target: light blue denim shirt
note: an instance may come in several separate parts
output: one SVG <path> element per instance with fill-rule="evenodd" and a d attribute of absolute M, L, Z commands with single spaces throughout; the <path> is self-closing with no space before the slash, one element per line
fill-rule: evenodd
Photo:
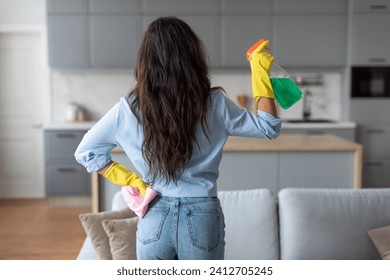
<path fill-rule="evenodd" d="M 217 181 L 219 174 L 219 166 L 222 156 L 223 148 L 229 135 L 235 136 L 252 137 L 273 139 L 278 136 L 281 128 L 281 119 L 259 110 L 256 115 L 248 110 L 240 108 L 228 98 L 224 94 L 221 90 L 211 93 L 211 102 L 207 112 L 208 140 L 199 124 L 197 131 L 197 136 L 199 148 L 194 144 L 193 154 L 182 175 L 176 184 L 172 182 L 165 184 L 158 177 L 153 187 L 160 195 L 174 197 L 208 197 L 217 195 Z M 86 134 L 75 152 L 75 159 L 86 168 L 89 173 L 103 168 L 111 159 L 110 151 L 117 146 L 121 147 L 136 168 L 138 175 L 146 182 L 150 181 L 145 177 L 148 167 L 142 153 L 143 132 L 142 128 L 138 123 L 128 104 L 128 97 L 122 97 L 117 104 L 96 123 Z"/>

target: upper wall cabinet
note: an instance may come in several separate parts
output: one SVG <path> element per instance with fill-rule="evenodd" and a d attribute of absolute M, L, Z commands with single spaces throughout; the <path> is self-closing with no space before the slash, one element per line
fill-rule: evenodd
<path fill-rule="evenodd" d="M 163 16 L 173 15 L 183 19 L 188 23 L 204 42 L 212 68 L 249 68 L 244 54 L 250 46 L 261 38 L 271 39 L 270 47 L 276 62 L 282 66 L 293 67 L 342 67 L 348 64 L 348 40 L 352 37 L 352 63 L 357 64 L 376 64 L 381 65 L 390 63 L 390 38 L 386 29 L 390 24 L 390 0 L 220 0 L 55 0 L 47 0 L 48 21 L 49 66 L 60 68 L 133 68 L 143 32 L 153 19 Z M 352 36 L 348 34 L 352 30 Z"/>
<path fill-rule="evenodd" d="M 339 13 L 346 14 L 348 7 L 348 0 L 295 0 L 273 0 L 273 13 L 278 14 L 289 14 L 287 15 L 296 14 L 306 15 L 319 14 L 332 14 Z"/>
<path fill-rule="evenodd" d="M 143 15 L 142 30 L 144 31 L 151 22 L 157 18 L 163 16 L 175 16 L 185 21 L 194 31 L 200 38 L 204 44 L 212 67 L 219 67 L 220 63 L 219 54 L 219 30 L 217 13 L 218 14 L 218 0 L 199 0 L 195 1 L 191 0 L 143 0 L 141 3 L 141 11 Z"/>
<path fill-rule="evenodd" d="M 354 3 L 354 12 L 360 13 L 361 12 L 374 12 L 378 13 L 383 12 L 390 12 L 390 0 L 355 0 Z"/>
<path fill-rule="evenodd" d="M 366 0 L 357 0 L 354 2 L 353 29 L 353 43 L 352 60 L 354 65 L 389 65 L 390 61 L 390 55 L 389 51 L 390 47 L 390 38 L 388 28 L 390 25 L 390 0 L 385 1 L 381 0 L 368 1 Z"/>
<path fill-rule="evenodd" d="M 139 16 L 115 16 L 115 17 L 108 15 L 92 15 L 90 19 L 90 66 L 99 68 L 104 67 L 128 68 L 135 64 L 140 39 L 139 36 Z"/>
<path fill-rule="evenodd" d="M 86 15 L 69 14 L 54 15 L 49 15 L 47 20 L 48 24 L 49 64 L 54 67 L 71 68 L 84 68 L 89 65 L 88 52 L 88 48 L 87 19 Z"/>
<path fill-rule="evenodd" d="M 221 15 L 257 15 L 261 14 L 264 15 L 268 15 L 270 11 L 271 4 L 271 0 L 243 0 L 239 1 L 235 0 L 221 0 Z"/>
<path fill-rule="evenodd" d="M 234 15 L 230 16 L 223 16 L 221 19 L 221 66 L 232 68 L 239 67 L 249 67 L 248 61 L 246 60 L 245 55 L 249 47 L 262 38 L 270 38 L 270 20 L 269 16 L 258 15 L 256 16 L 239 16 Z M 256 27 L 254 32 L 242 32 L 248 29 L 248 26 Z"/>
<path fill-rule="evenodd" d="M 390 38 L 388 29 L 390 25 L 390 13 L 385 14 L 376 15 L 368 14 L 359 14 L 354 16 L 353 49 L 353 65 L 389 65 L 390 61 Z"/>
<path fill-rule="evenodd" d="M 49 62 L 50 66 L 58 68 L 129 68 L 134 65 L 139 45 L 140 37 L 140 29 L 139 0 L 117 0 L 113 1 L 101 0 L 73 0 L 69 1 L 55 0 L 47 0 L 48 12 L 48 30 L 49 52 Z"/>
<path fill-rule="evenodd" d="M 300 18 L 293 16 L 278 16 L 273 18 L 273 41 L 270 46 L 275 57 L 275 61 L 279 64 L 283 66 L 342 66 L 346 65 L 347 31 L 347 17 L 336 15 L 318 15 L 316 16 L 301 16 Z"/>
<path fill-rule="evenodd" d="M 347 14 L 348 0 L 333 0 L 329 1 L 315 0 L 275 0 L 273 8 L 272 27 L 272 37 L 273 41 L 270 46 L 275 57 L 275 61 L 282 66 L 342 66 L 346 65 L 347 57 L 347 29 L 348 19 Z"/>
<path fill-rule="evenodd" d="M 271 2 L 267 0 L 244 0 L 240 1 L 230 0 L 221 0 L 220 27 L 220 34 L 219 39 L 221 44 L 220 48 L 221 66 L 228 68 L 249 68 L 249 65 L 245 58 L 245 56 L 247 49 L 261 38 L 270 38 L 270 10 Z"/>
<path fill-rule="evenodd" d="M 140 41 L 140 17 L 138 11 L 138 0 L 117 0 L 113 1 L 101 0 L 89 0 L 89 18 L 90 60 L 90 66 L 96 68 L 129 68 L 135 64 L 138 49 Z"/>
<path fill-rule="evenodd" d="M 58 0 L 47 0 L 47 9 L 48 13 L 64 13 L 81 14 L 85 14 L 87 11 L 87 0 L 68 0 L 64 1 Z"/>
<path fill-rule="evenodd" d="M 90 13 L 95 14 L 116 14 L 120 15 L 127 14 L 136 14 L 139 9 L 139 5 L 138 0 L 116 0 L 112 1 L 102 0 L 89 0 L 89 9 Z"/>
<path fill-rule="evenodd" d="M 211 14 L 217 14 L 218 10 L 218 0 L 195 0 L 197 1 L 189 0 L 141 0 L 142 9 L 141 9 L 144 14 L 157 14 L 162 16 L 166 15 L 189 14 L 196 14 L 200 15 Z"/>

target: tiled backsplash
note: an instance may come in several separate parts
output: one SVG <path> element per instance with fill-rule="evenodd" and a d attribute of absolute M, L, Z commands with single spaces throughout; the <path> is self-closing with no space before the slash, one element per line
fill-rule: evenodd
<path fill-rule="evenodd" d="M 120 70 L 82 71 L 62 71 L 52 70 L 51 73 L 51 115 L 53 121 L 64 121 L 66 108 L 69 103 L 73 102 L 81 106 L 86 109 L 91 120 L 96 120 L 103 116 L 119 99 L 122 96 L 126 95 L 131 89 L 135 82 L 131 71 Z"/>
<path fill-rule="evenodd" d="M 53 121 L 64 121 L 67 104 L 73 102 L 82 106 L 89 112 L 89 116 L 91 120 L 97 120 L 102 116 L 118 101 L 120 97 L 126 95 L 134 85 L 133 71 L 129 70 L 109 70 L 67 71 L 51 70 L 51 117 Z M 308 89 L 313 93 L 312 106 L 312 118 L 324 118 L 336 120 L 340 120 L 341 74 L 336 72 L 328 72 L 326 73 L 321 73 L 323 80 L 323 86 L 304 86 L 301 90 Z M 251 101 L 251 80 L 250 73 L 242 71 L 236 72 L 231 71 L 225 72 L 219 71 L 210 75 L 213 86 L 221 86 L 226 90 L 227 96 L 236 102 L 238 95 L 247 95 Z M 288 110 L 281 110 L 280 114 L 283 118 L 298 119 L 302 118 L 302 101 L 300 101 Z M 302 73 L 290 73 L 291 76 L 301 75 L 304 77 L 312 74 Z"/>

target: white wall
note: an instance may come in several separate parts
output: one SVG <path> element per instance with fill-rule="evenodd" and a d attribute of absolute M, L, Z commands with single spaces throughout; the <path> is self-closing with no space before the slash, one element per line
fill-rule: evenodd
<path fill-rule="evenodd" d="M 46 7 L 45 0 L 0 0 L 0 24 L 46 24 Z"/>

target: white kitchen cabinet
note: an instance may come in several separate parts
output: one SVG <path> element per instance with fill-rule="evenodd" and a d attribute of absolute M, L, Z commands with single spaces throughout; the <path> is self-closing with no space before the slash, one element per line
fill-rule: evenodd
<path fill-rule="evenodd" d="M 354 25 L 353 26 L 353 41 L 352 56 L 354 65 L 388 65 L 390 62 L 390 38 L 388 28 L 390 25 L 390 11 L 389 13 L 377 14 L 355 14 L 353 18 Z"/>
<path fill-rule="evenodd" d="M 282 66 L 342 66 L 346 65 L 347 60 L 347 24 L 348 20 L 346 15 L 274 15 L 272 22 L 272 37 L 273 41 L 271 46 L 272 52 L 275 57 L 275 62 Z"/>

